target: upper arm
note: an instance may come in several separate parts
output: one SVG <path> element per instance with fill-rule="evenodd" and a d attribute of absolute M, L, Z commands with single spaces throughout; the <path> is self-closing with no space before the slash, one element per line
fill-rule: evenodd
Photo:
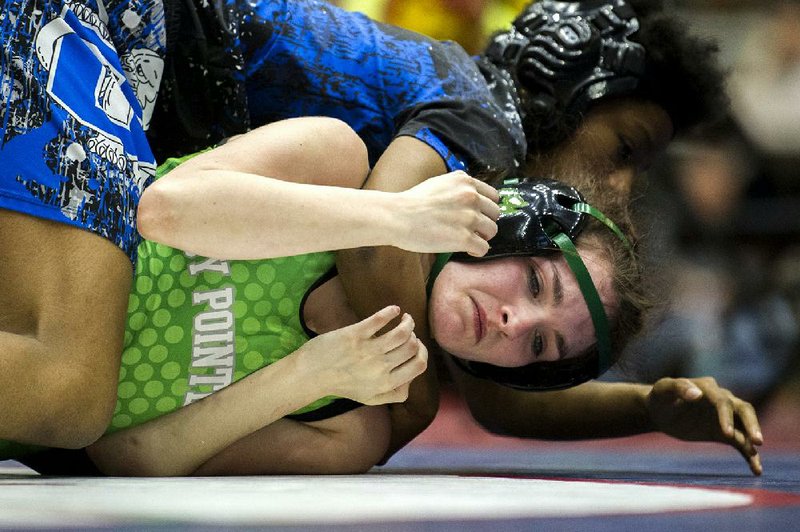
<path fill-rule="evenodd" d="M 401 136 L 394 139 L 380 157 L 365 183 L 364 188 L 392 192 L 407 190 L 429 178 L 446 173 L 448 168 L 440 155 L 431 147 L 422 141 L 410 136 Z"/>
<path fill-rule="evenodd" d="M 271 123 L 230 139 L 225 143 L 188 160 L 159 181 L 174 179 L 191 175 L 199 171 L 218 170 L 234 171 L 300 183 L 360 188 L 369 170 L 367 150 L 363 142 L 347 124 L 337 119 L 325 117 L 301 117 Z"/>
<path fill-rule="evenodd" d="M 99 436 L 109 421 L 115 402 L 119 363 L 132 270 L 130 261 L 120 249 L 110 241 L 84 230 L 10 211 L 0 211 L 0 337 L 0 404 L 5 406 L 0 413 L 1 438 L 60 447 L 76 447 L 85 445 Z"/>
<path fill-rule="evenodd" d="M 643 397 L 650 388 L 645 385 L 596 381 L 590 381 L 567 389 L 536 392 L 512 389 L 487 380 L 471 376 L 454 367 L 453 375 L 463 394 L 471 414 L 478 423 L 493 433 L 524 438 L 533 438 L 557 440 L 570 440 L 627 436 L 649 430 L 649 424 L 641 406 Z"/>
<path fill-rule="evenodd" d="M 512 389 L 485 379 L 478 378 L 468 374 L 448 360 L 448 368 L 464 399 L 472 417 L 485 429 L 496 434 L 528 438 L 556 438 L 567 424 L 563 422 L 564 408 L 568 407 L 568 397 L 572 392 L 568 390 L 549 392 L 534 392 Z"/>
<path fill-rule="evenodd" d="M 365 406 L 329 419 L 306 423 L 283 418 L 238 441 L 213 457 L 200 467 L 194 474 L 199 475 L 309 474 L 348 474 L 365 472 L 377 463 L 385 452 L 388 445 L 390 427 L 386 406 Z"/>

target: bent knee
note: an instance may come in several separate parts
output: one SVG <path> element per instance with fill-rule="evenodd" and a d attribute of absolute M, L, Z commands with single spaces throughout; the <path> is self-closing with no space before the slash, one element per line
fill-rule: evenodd
<path fill-rule="evenodd" d="M 111 423 L 117 399 L 118 370 L 111 372 L 112 368 L 82 364 L 78 364 L 67 368 L 55 365 L 46 372 L 46 380 L 39 379 L 39 383 L 46 388 L 40 403 L 43 415 L 38 425 L 36 438 L 39 444 L 72 449 L 86 447 L 101 437 Z"/>

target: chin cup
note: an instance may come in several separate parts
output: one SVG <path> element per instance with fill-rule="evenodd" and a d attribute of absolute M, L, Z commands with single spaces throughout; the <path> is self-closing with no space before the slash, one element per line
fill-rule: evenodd
<path fill-rule="evenodd" d="M 544 255 L 561 252 L 575 277 L 588 308 L 597 341 L 596 346 L 583 356 L 550 362 L 535 362 L 522 367 L 508 368 L 454 358 L 458 366 L 474 376 L 490 380 L 515 389 L 535 391 L 556 390 L 577 385 L 599 376 L 613 364 L 614 358 L 611 351 L 610 329 L 603 305 L 587 269 L 577 251 L 574 242 L 585 225 L 589 215 L 607 226 L 629 249 L 631 245 L 616 225 L 601 212 L 585 202 L 583 197 L 575 188 L 553 180 L 526 181 L 508 180 L 500 190 L 500 213 L 497 235 L 489 241 L 490 249 L 485 256 L 477 258 L 464 253 L 453 254 L 451 260 L 474 262 L 512 256 Z"/>

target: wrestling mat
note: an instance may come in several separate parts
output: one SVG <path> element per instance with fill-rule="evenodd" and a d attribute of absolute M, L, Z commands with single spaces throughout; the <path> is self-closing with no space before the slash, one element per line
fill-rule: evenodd
<path fill-rule="evenodd" d="M 758 479 L 749 476 L 742 464 L 728 456 L 625 453 L 497 449 L 487 451 L 410 447 L 387 465 L 365 476 L 122 479 L 46 478 L 11 464 L 0 469 L 0 525 L 3 529 L 146 530 L 227 530 L 231 529 L 366 530 L 668 530 L 678 526 L 709 531 L 754 530 L 800 530 L 800 460 L 794 455 L 765 456 L 766 476 Z"/>
<path fill-rule="evenodd" d="M 797 422 L 784 415 L 781 432 L 762 425 L 766 436 L 782 434 L 775 445 L 765 445 L 762 453 L 765 475 L 754 478 L 737 452 L 718 444 L 687 444 L 659 435 L 580 443 L 533 442 L 492 437 L 467 427 L 451 412 L 383 466 L 359 476 L 320 476 L 152 479 L 43 477 L 13 462 L 0 462 L 0 530 L 33 530 L 216 531 L 220 530 L 403 531 L 616 531 L 625 530 L 648 531 L 701 530 L 705 532 L 762 531 L 800 531 L 800 437 Z"/>

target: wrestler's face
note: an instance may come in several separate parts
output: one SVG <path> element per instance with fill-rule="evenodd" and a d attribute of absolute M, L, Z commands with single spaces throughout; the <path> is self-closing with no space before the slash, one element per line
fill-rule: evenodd
<path fill-rule="evenodd" d="M 628 193 L 636 175 L 646 170 L 658 155 L 664 152 L 673 135 L 672 122 L 665 110 L 656 104 L 631 98 L 621 98 L 600 102 L 593 106 L 572 136 L 548 152 L 530 158 L 525 173 L 530 176 L 551 177 L 557 179 L 579 174 L 605 178 L 610 185 L 624 193 Z"/>
<path fill-rule="evenodd" d="M 434 283 L 429 304 L 429 319 L 432 336 L 445 351 L 460 358 L 507 367 L 516 367 L 539 361 L 551 361 L 579 356 L 596 342 L 594 330 L 586 303 L 573 274 L 560 252 L 548 257 L 510 257 L 471 263 L 451 261 L 447 263 Z M 596 249 L 583 250 L 578 249 L 597 288 L 609 319 L 613 319 L 616 300 L 612 285 L 612 270 L 607 256 Z"/>

